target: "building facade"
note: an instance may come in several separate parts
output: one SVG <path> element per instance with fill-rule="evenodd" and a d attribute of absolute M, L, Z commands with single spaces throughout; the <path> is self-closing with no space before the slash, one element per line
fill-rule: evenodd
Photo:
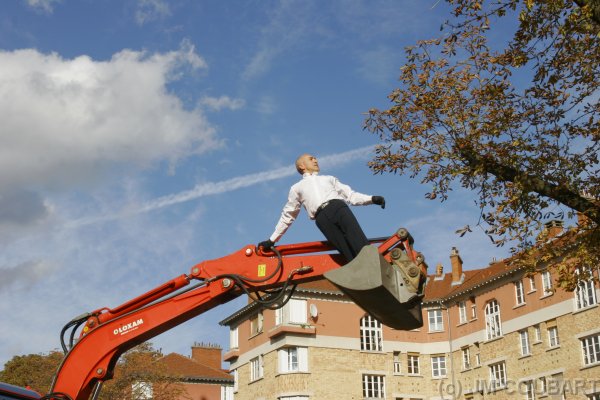
<path fill-rule="evenodd" d="M 171 353 L 158 360 L 164 366 L 171 376 L 176 377 L 182 391 L 178 399 L 185 400 L 233 400 L 233 387 L 234 381 L 230 374 L 221 368 L 222 350 L 219 346 L 210 344 L 203 344 L 195 343 L 191 349 L 191 357 L 187 357 L 176 353 Z M 148 399 L 154 398 L 151 387 L 148 387 Z"/>
<path fill-rule="evenodd" d="M 381 399 L 403 400 L 414 399 L 577 399 L 600 400 L 600 312 L 598 306 L 598 285 L 591 281 L 583 282 L 575 292 L 566 292 L 556 287 L 552 269 L 542 269 L 533 274 L 501 260 L 481 269 L 463 270 L 463 262 L 457 250 L 453 249 L 450 256 L 451 271 L 444 273 L 442 265 L 428 278 L 423 306 L 423 327 L 410 331 L 399 331 L 385 327 L 358 307 L 327 281 L 316 281 L 299 286 L 291 300 L 280 310 L 263 310 L 252 302 L 220 322 L 230 328 L 230 349 L 223 355 L 235 379 L 234 396 L 236 400 L 272 400 Z M 598 278 L 598 266 L 591 266 L 591 273 Z"/>

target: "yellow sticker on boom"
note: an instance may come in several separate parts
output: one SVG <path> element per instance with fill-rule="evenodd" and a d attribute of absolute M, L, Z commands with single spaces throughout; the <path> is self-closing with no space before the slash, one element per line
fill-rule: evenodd
<path fill-rule="evenodd" d="M 266 264 L 259 264 L 257 273 L 258 277 L 262 277 L 266 276 Z"/>

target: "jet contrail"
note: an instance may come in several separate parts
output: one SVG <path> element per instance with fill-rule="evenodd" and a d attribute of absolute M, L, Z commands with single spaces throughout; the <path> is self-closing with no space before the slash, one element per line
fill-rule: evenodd
<path fill-rule="evenodd" d="M 103 215 L 75 220 L 68 224 L 68 227 L 78 227 L 104 221 L 119 219 L 125 217 L 147 212 L 196 199 L 210 195 L 220 194 L 266 182 L 295 175 L 297 172 L 294 165 L 291 165 L 273 170 L 265 171 L 232 178 L 218 182 L 209 182 L 196 185 L 194 188 L 177 193 L 159 197 L 142 204 L 138 208 L 125 210 L 119 213 Z M 319 157 L 319 165 L 329 168 L 335 168 L 362 158 L 366 158 L 375 147 L 372 145 L 336 154 Z"/>

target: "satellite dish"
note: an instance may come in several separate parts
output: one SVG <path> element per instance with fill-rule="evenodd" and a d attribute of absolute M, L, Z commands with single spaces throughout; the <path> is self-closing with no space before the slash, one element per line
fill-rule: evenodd
<path fill-rule="evenodd" d="M 316 319 L 318 315 L 318 310 L 316 305 L 314 304 L 310 304 L 310 308 L 309 311 L 311 318 Z"/>

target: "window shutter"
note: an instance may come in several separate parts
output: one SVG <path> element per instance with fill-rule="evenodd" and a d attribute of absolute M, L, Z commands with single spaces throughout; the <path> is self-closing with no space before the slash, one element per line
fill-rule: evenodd
<path fill-rule="evenodd" d="M 278 363 L 279 373 L 283 373 L 287 372 L 287 352 L 285 349 L 282 349 L 278 350 Z"/>
<path fill-rule="evenodd" d="M 238 327 L 236 326 L 235 328 L 231 328 L 230 333 L 230 349 L 238 348 L 239 344 L 238 337 Z"/>
<path fill-rule="evenodd" d="M 308 352 L 306 347 L 299 347 L 297 348 L 299 367 L 299 371 L 304 372 L 308 372 Z"/>
<path fill-rule="evenodd" d="M 306 300 L 301 300 L 293 299 L 289 301 L 290 311 L 290 322 L 295 323 L 307 323 L 307 304 Z"/>

